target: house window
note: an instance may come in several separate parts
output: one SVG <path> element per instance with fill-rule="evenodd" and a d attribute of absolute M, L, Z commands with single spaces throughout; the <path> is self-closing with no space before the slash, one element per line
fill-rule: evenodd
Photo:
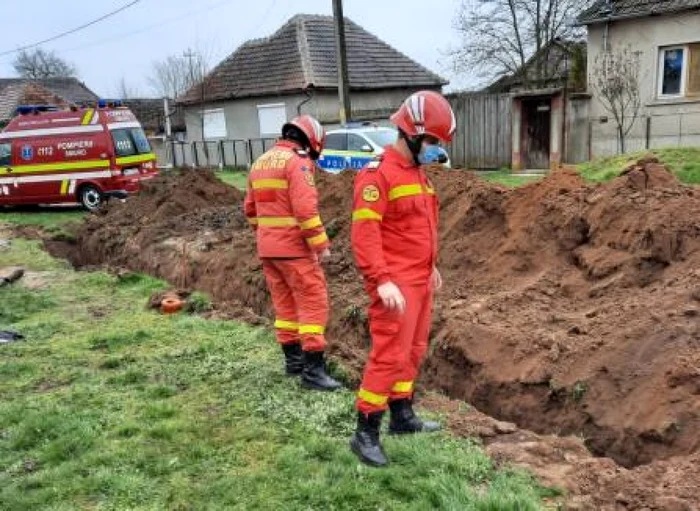
<path fill-rule="evenodd" d="M 663 97 L 681 97 L 692 96 L 700 94 L 700 43 L 661 48 L 659 56 L 659 73 L 658 96 Z"/>
<path fill-rule="evenodd" d="M 223 109 L 214 109 L 212 110 L 205 110 L 203 113 L 203 135 L 205 139 L 226 138 L 227 134 L 225 115 Z"/>
<path fill-rule="evenodd" d="M 282 126 L 287 122 L 286 107 L 284 103 L 279 103 L 277 104 L 266 104 L 257 106 L 260 130 L 260 137 L 271 136 L 280 136 Z"/>

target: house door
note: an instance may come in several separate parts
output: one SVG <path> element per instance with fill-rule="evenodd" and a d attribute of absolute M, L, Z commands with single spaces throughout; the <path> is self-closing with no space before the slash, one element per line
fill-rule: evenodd
<path fill-rule="evenodd" d="M 551 98 L 540 98 L 538 99 L 528 100 L 523 102 L 523 111 L 525 119 L 525 130 L 523 143 L 525 150 L 524 160 L 527 169 L 549 169 L 550 165 L 550 144 L 551 122 Z"/>

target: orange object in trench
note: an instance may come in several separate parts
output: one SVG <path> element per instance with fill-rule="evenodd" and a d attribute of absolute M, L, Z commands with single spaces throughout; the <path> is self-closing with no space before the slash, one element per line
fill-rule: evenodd
<path fill-rule="evenodd" d="M 162 300 L 160 308 L 161 312 L 165 314 L 170 314 L 178 312 L 183 308 L 184 304 L 182 300 L 176 297 L 167 297 Z"/>

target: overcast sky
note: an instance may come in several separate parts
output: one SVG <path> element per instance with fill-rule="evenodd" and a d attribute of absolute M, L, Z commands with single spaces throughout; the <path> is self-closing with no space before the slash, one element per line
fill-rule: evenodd
<path fill-rule="evenodd" d="M 295 13 L 332 14 L 332 0 L 141 0 L 133 6 L 95 25 L 42 46 L 55 52 L 77 66 L 79 77 L 98 95 L 107 96 L 116 94 L 121 77 L 142 96 L 154 95 L 147 81 L 153 62 L 172 54 L 181 54 L 189 47 L 202 49 L 211 55 L 215 65 L 248 39 L 269 36 Z M 474 82 L 470 77 L 455 77 L 443 52 L 460 41 L 451 24 L 462 0 L 344 0 L 345 15 L 405 54 L 452 82 L 448 89 L 461 88 Z M 37 42 L 81 25 L 129 3 L 134 0 L 2 0 L 2 33 L 0 53 Z M 0 56 L 0 77 L 15 76 L 11 64 L 15 54 Z"/>

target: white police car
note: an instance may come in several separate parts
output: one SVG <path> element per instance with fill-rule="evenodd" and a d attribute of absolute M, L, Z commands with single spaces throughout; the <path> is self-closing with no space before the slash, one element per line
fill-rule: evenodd
<path fill-rule="evenodd" d="M 328 172 L 337 173 L 347 169 L 360 170 L 377 156 L 384 152 L 384 147 L 394 143 L 398 136 L 398 132 L 395 128 L 385 127 L 380 127 L 372 123 L 353 123 L 341 128 L 327 131 L 325 147 L 321 154 L 317 163 L 320 168 Z M 443 150 L 441 155 L 435 155 L 435 161 L 439 161 L 443 155 L 446 161 L 447 153 Z"/>

